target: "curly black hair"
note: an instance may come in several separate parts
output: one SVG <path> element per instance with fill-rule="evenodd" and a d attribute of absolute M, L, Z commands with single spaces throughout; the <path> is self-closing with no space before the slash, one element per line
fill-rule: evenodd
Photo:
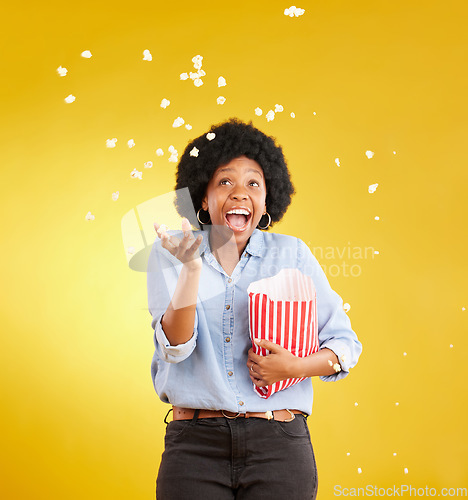
<path fill-rule="evenodd" d="M 275 143 L 275 138 L 268 136 L 253 126 L 251 121 L 247 124 L 236 118 L 231 118 L 226 121 L 216 125 L 212 125 L 209 132 L 215 134 L 215 139 L 209 140 L 206 133 L 198 137 L 187 145 L 178 165 L 176 177 L 176 189 L 188 188 L 192 201 L 195 213 L 201 208 L 202 200 L 206 193 L 207 186 L 217 168 L 228 163 L 233 159 L 244 156 L 257 162 L 263 170 L 267 190 L 266 201 L 267 210 L 271 218 L 271 225 L 281 220 L 291 202 L 291 197 L 295 192 L 281 147 Z M 180 199 L 176 196 L 175 205 L 179 214 L 188 218 L 193 225 L 198 225 Z M 198 149 L 198 156 L 191 156 L 190 153 L 194 147 Z"/>

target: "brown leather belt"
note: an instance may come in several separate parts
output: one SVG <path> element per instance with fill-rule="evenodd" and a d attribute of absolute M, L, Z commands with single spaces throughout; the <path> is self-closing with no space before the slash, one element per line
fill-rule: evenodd
<path fill-rule="evenodd" d="M 248 418 L 261 418 L 269 420 L 273 419 L 279 421 L 286 422 L 294 420 L 296 414 L 303 414 L 303 412 L 294 409 L 290 410 L 285 409 L 265 412 L 255 412 L 237 413 L 224 410 L 217 411 L 213 410 L 207 410 L 201 409 L 199 412 L 198 418 L 207 418 L 224 417 L 230 419 L 234 419 L 239 417 Z M 191 420 L 195 413 L 196 409 L 182 408 L 173 406 L 173 420 Z"/>

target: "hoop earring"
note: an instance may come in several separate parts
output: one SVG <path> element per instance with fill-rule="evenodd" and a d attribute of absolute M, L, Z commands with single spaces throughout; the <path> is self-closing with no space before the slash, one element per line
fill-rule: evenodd
<path fill-rule="evenodd" d="M 270 226 L 271 222 L 271 217 L 268 213 L 267 211 L 266 213 L 262 215 L 262 219 L 263 217 L 263 215 L 267 215 L 269 220 L 267 225 L 263 227 L 259 225 L 257 225 L 258 228 L 263 230 L 268 228 Z"/>
<path fill-rule="evenodd" d="M 203 222 L 200 218 L 199 216 L 200 212 L 203 209 L 201 208 L 200 208 L 197 213 L 197 219 L 200 223 L 201 224 L 203 225 L 208 224 L 211 222 L 211 218 L 209 216 L 209 220 L 207 222 Z"/>

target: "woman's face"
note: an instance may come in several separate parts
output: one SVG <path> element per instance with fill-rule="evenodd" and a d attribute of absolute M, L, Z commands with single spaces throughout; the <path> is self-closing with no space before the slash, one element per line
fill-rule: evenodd
<path fill-rule="evenodd" d="M 205 196 L 202 202 L 202 208 L 209 212 L 213 226 L 227 226 L 234 233 L 237 245 L 242 243 L 246 244 L 261 218 L 266 211 L 266 186 L 263 171 L 258 163 L 244 156 L 241 156 L 217 168 L 207 187 Z"/>

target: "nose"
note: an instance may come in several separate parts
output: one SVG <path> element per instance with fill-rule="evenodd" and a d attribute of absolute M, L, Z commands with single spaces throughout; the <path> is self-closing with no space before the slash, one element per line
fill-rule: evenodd
<path fill-rule="evenodd" d="M 242 188 L 238 187 L 231 193 L 231 198 L 239 201 L 240 200 L 245 200 L 247 199 L 247 195 L 245 191 Z"/>

